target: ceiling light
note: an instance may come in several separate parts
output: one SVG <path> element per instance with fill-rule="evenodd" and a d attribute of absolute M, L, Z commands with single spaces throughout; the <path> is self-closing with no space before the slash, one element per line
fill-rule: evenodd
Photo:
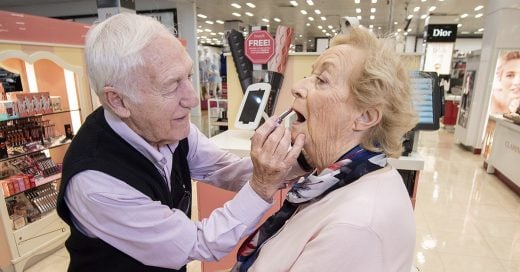
<path fill-rule="evenodd" d="M 204 31 L 201 29 L 197 29 L 198 34 L 199 33 Z"/>
<path fill-rule="evenodd" d="M 255 15 L 254 14 L 250 12 L 245 12 L 246 15 L 251 17 Z"/>
<path fill-rule="evenodd" d="M 211 32 L 210 35 L 215 36 L 216 34 L 217 33 Z"/>
<path fill-rule="evenodd" d="M 252 3 L 249 2 L 245 4 L 251 8 L 255 8 L 257 6 Z"/>
<path fill-rule="evenodd" d="M 405 31 L 404 36 L 407 36 L 408 34 L 408 32 L 406 32 Z"/>
<path fill-rule="evenodd" d="M 421 2 L 426 2 L 426 0 L 421 0 Z"/>
<path fill-rule="evenodd" d="M 328 28 L 331 29 L 334 27 L 332 25 L 328 25 Z"/>
<path fill-rule="evenodd" d="M 430 12 L 435 10 L 436 8 L 436 6 L 433 6 L 429 8 L 429 10 Z"/>
<path fill-rule="evenodd" d="M 210 29 L 204 29 L 205 32 L 212 32 L 212 30 Z"/>
<path fill-rule="evenodd" d="M 373 20 L 375 19 L 375 16 L 374 15 L 370 15 L 370 19 Z"/>
<path fill-rule="evenodd" d="M 403 30 L 399 28 L 398 30 L 397 28 L 397 32 L 401 32 Z"/>
<path fill-rule="evenodd" d="M 462 24 L 459 23 L 457 26 L 458 28 L 462 27 Z"/>
<path fill-rule="evenodd" d="M 221 35 L 225 34 L 223 32 L 218 32 L 217 34 Z"/>
<path fill-rule="evenodd" d="M 397 25 L 399 23 L 396 21 L 395 20 L 394 25 Z"/>
<path fill-rule="evenodd" d="M 272 19 L 277 22 L 281 22 L 281 19 L 277 18 Z"/>
<path fill-rule="evenodd" d="M 357 17 L 358 20 L 361 20 L 362 18 L 361 14 L 360 16 L 359 14 Z"/>
<path fill-rule="evenodd" d="M 424 19 L 429 15 L 426 14 L 422 14 L 424 15 L 420 15 L 422 16 L 419 18 Z"/>
<path fill-rule="evenodd" d="M 383 28 L 380 26 L 377 28 L 380 30 Z"/>
<path fill-rule="evenodd" d="M 331 36 L 331 34 L 330 33 L 326 33 L 326 36 Z"/>
<path fill-rule="evenodd" d="M 232 3 L 231 6 L 235 7 L 235 8 L 239 9 L 242 7 L 240 5 L 236 3 Z"/>
<path fill-rule="evenodd" d="M 412 19 L 413 17 L 413 15 L 411 14 L 409 15 L 408 15 L 407 19 Z"/>
<path fill-rule="evenodd" d="M 372 8 L 370 9 L 371 13 L 375 13 L 376 12 L 376 8 Z"/>
<path fill-rule="evenodd" d="M 315 13 L 319 15 L 320 13 L 321 15 L 321 12 L 318 8 L 317 10 L 316 8 Z"/>
<path fill-rule="evenodd" d="M 237 13 L 234 12 L 234 13 L 231 14 L 237 17 L 241 17 L 241 14 Z"/>
<path fill-rule="evenodd" d="M 215 24 L 213 23 L 215 22 L 208 20 L 204 22 L 211 25 Z"/>
<path fill-rule="evenodd" d="M 220 24 L 224 24 L 224 21 L 220 20 L 216 20 L 216 23 Z"/>
<path fill-rule="evenodd" d="M 267 23 L 270 21 L 266 18 L 264 18 L 261 20 Z"/>
<path fill-rule="evenodd" d="M 306 26 L 310 26 L 311 24 L 310 23 L 306 23 Z"/>
<path fill-rule="evenodd" d="M 324 29 L 321 31 L 324 33 L 328 32 Z"/>
<path fill-rule="evenodd" d="M 463 14 L 459 17 L 464 18 L 468 16 L 468 14 L 466 13 L 464 14 Z"/>
<path fill-rule="evenodd" d="M 308 17 L 309 22 L 310 21 L 314 21 L 314 18 L 312 17 Z"/>
<path fill-rule="evenodd" d="M 205 19 L 208 17 L 206 15 L 202 14 L 198 14 L 197 16 L 201 18 Z"/>
<path fill-rule="evenodd" d="M 326 21 L 326 17 L 325 16 L 321 16 L 320 18 L 322 21 Z"/>
<path fill-rule="evenodd" d="M 483 8 L 485 6 L 481 5 L 480 5 L 476 7 L 475 6 L 474 10 L 477 11 Z"/>
<path fill-rule="evenodd" d="M 466 31 L 462 31 L 461 34 L 469 34 L 471 32 Z"/>
<path fill-rule="evenodd" d="M 482 28 L 478 29 L 479 32 L 483 32 L 484 30 L 484 28 Z"/>
<path fill-rule="evenodd" d="M 479 18 L 483 16 L 483 14 L 481 13 L 478 14 L 477 15 L 476 13 L 475 18 Z"/>
<path fill-rule="evenodd" d="M 336 30 L 334 29 L 330 30 L 334 33 L 336 33 Z"/>
<path fill-rule="evenodd" d="M 305 15 L 308 13 L 304 10 L 299 11 L 304 15 Z"/>
<path fill-rule="evenodd" d="M 359 4 L 360 2 L 360 0 L 355 0 L 355 4 Z"/>
<path fill-rule="evenodd" d="M 300 38 L 304 36 L 302 35 L 301 33 L 299 36 Z"/>
<path fill-rule="evenodd" d="M 296 1 L 290 1 L 290 4 L 295 7 L 299 5 L 298 4 Z"/>
<path fill-rule="evenodd" d="M 412 30 L 413 29 L 409 28 L 408 27 L 407 32 L 411 32 Z"/>
<path fill-rule="evenodd" d="M 373 27 L 373 25 L 369 25 L 369 28 L 372 29 Z"/>
<path fill-rule="evenodd" d="M 200 38 L 205 39 L 207 39 L 207 36 L 203 35 L 205 36 L 200 36 Z"/>
<path fill-rule="evenodd" d="M 313 6 L 314 4 L 312 0 L 308 0 L 306 1 L 309 6 Z"/>
<path fill-rule="evenodd" d="M 420 9 L 420 7 L 418 6 L 413 9 L 414 12 L 418 12 Z"/>
<path fill-rule="evenodd" d="M 374 4 L 378 3 L 377 2 L 377 0 L 372 0 L 371 2 Z"/>
<path fill-rule="evenodd" d="M 324 28 L 320 25 L 316 27 L 321 30 L 322 29 Z"/>
<path fill-rule="evenodd" d="M 361 13 L 361 8 L 356 8 L 356 13 Z"/>

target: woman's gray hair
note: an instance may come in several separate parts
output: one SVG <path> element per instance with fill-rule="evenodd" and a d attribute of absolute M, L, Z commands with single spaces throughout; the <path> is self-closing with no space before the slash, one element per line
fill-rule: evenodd
<path fill-rule="evenodd" d="M 351 92 L 354 105 L 361 110 L 376 108 L 380 109 L 382 117 L 380 122 L 369 130 L 362 142 L 364 148 L 374 151 L 381 151 L 391 157 L 400 157 L 402 148 L 402 142 L 404 134 L 413 128 L 417 122 L 417 116 L 412 103 L 411 89 L 408 74 L 395 50 L 393 41 L 389 39 L 378 39 L 371 31 L 361 27 L 355 27 L 346 35 L 338 35 L 331 40 L 331 47 L 343 44 L 348 44 L 363 51 L 365 55 L 364 63 L 359 68 L 357 78 L 349 80 L 349 88 Z"/>
<path fill-rule="evenodd" d="M 140 76 L 139 72 L 140 68 L 145 66 L 145 62 L 141 54 L 141 50 L 147 46 L 154 39 L 162 35 L 171 35 L 171 31 L 159 22 L 153 18 L 134 14 L 124 13 L 115 15 L 104 21 L 93 26 L 86 35 L 85 58 L 91 87 L 95 92 L 103 104 L 103 88 L 108 86 L 113 87 L 117 90 L 126 94 L 130 99 L 137 100 L 137 93 L 135 90 L 135 79 Z"/>

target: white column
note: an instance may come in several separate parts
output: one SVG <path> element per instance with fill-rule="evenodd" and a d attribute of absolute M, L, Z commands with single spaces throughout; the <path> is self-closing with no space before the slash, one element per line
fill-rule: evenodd
<path fill-rule="evenodd" d="M 486 12 L 479 68 L 477 72 L 473 101 L 470 110 L 466 135 L 461 139 L 456 139 L 465 145 L 478 149 L 483 148 L 483 140 L 487 121 L 495 69 L 496 63 L 500 49 L 516 49 L 520 48 L 520 16 L 520 12 L 518 0 L 489 0 L 485 8 Z"/>
<path fill-rule="evenodd" d="M 183 2 L 178 1 L 176 5 L 177 10 L 178 22 L 178 29 L 179 37 L 187 41 L 187 49 L 188 53 L 193 61 L 193 73 L 192 82 L 197 95 L 200 102 L 200 79 L 198 63 L 197 48 L 197 35 L 196 31 L 197 27 L 196 12 L 196 7 L 195 3 Z M 201 116 L 201 109 L 200 104 L 195 108 L 191 112 L 192 116 Z"/>

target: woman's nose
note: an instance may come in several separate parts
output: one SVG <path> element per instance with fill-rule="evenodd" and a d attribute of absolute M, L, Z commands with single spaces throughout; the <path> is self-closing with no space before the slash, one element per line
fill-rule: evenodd
<path fill-rule="evenodd" d="M 307 94 L 307 88 L 308 82 L 307 84 L 308 79 L 304 78 L 296 83 L 292 88 L 291 91 L 292 95 L 296 98 L 306 98 Z"/>

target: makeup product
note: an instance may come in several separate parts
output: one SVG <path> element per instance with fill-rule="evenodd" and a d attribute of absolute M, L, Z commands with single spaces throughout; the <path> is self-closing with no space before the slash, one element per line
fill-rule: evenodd
<path fill-rule="evenodd" d="M 293 108 L 292 107 L 290 108 L 281 114 L 278 118 L 277 123 L 280 124 L 281 124 L 284 119 L 292 112 L 293 112 Z"/>

